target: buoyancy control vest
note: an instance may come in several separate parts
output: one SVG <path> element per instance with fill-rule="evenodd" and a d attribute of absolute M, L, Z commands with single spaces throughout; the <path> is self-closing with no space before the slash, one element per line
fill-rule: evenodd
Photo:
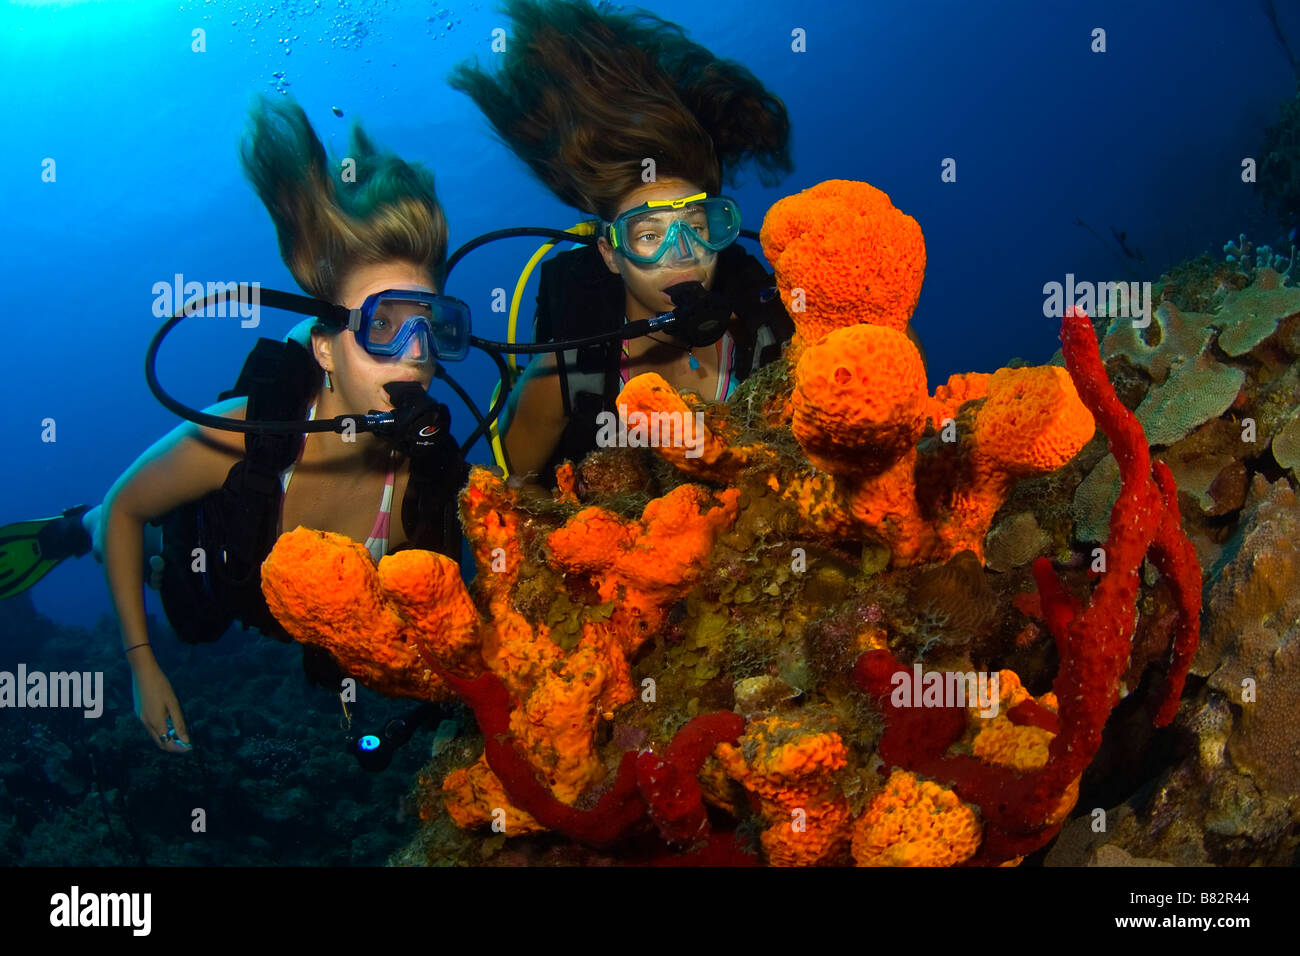
<path fill-rule="evenodd" d="M 232 466 L 222 487 L 167 514 L 162 520 L 164 568 L 160 594 L 169 623 L 184 643 L 217 641 L 236 620 L 280 641 L 293 640 L 270 612 L 261 589 L 261 566 L 276 542 L 282 493 L 280 474 L 298 458 L 305 435 L 250 432 L 245 435 L 246 456 Z M 219 400 L 247 395 L 247 421 L 305 419 L 321 373 L 308 351 L 296 342 L 261 338 L 246 360 L 235 386 L 219 396 Z M 424 466 L 413 459 L 401 513 L 408 547 L 437 551 L 459 562 L 461 539 L 456 497 L 467 476 L 467 466 L 455 451 L 441 466 Z M 320 667 L 323 653 L 305 646 L 303 659 L 309 675 L 324 682 L 335 677 L 330 667 Z"/>
<path fill-rule="evenodd" d="M 534 329 L 534 342 L 571 340 L 618 329 L 625 320 L 625 288 L 620 275 L 610 272 L 596 247 L 586 246 L 554 256 L 542 264 Z M 794 327 L 777 293 L 773 276 L 737 243 L 719 252 L 712 291 L 728 298 L 740 325 L 731 329 L 736 348 L 732 373 L 739 382 L 780 356 L 782 345 L 793 335 Z M 596 447 L 597 417 L 603 411 L 615 412 L 615 400 L 621 388 L 620 371 L 621 343 L 616 341 L 556 353 L 558 375 L 567 423 L 555 450 L 540 476 L 544 482 L 553 482 L 554 469 L 565 460 L 580 461 Z"/>

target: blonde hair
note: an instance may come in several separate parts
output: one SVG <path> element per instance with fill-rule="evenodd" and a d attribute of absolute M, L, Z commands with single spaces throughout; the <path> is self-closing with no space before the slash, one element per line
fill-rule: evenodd
<path fill-rule="evenodd" d="M 360 264 L 406 261 L 427 272 L 440 288 L 446 257 L 448 231 L 444 214 L 436 196 L 433 175 L 420 165 L 377 150 L 357 122 L 352 127 L 347 157 L 332 163 L 301 107 L 292 101 L 260 98 L 250 111 L 249 128 L 239 148 L 243 168 L 275 224 L 281 257 L 300 286 L 313 297 L 336 302 L 343 277 Z M 337 172 L 347 160 L 354 175 L 345 179 Z"/>

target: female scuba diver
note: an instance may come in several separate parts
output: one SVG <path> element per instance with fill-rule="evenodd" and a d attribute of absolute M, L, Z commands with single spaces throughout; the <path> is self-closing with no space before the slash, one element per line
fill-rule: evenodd
<path fill-rule="evenodd" d="M 508 400 L 502 422 L 503 445 L 513 473 L 552 483 L 555 466 L 567 459 L 578 462 L 596 446 L 597 414 L 613 410 L 621 385 L 634 375 L 655 371 L 678 388 L 721 402 L 749 373 L 775 358 L 794 330 L 765 268 L 736 244 L 741 212 L 731 199 L 718 195 L 724 178 L 752 158 L 769 185 L 791 169 L 786 108 L 744 66 L 718 58 L 685 37 L 681 27 L 650 14 L 597 11 L 585 0 L 511 0 L 504 7 L 514 26 L 497 76 L 463 63 L 452 73 L 450 84 L 473 98 L 502 140 L 559 199 L 602 220 L 598 243 L 556 256 L 542 266 L 534 334 L 536 342 L 578 339 L 675 310 L 685 297 L 720 314 L 713 336 L 659 333 L 604 345 L 543 354 L 530 363 Z"/>
<path fill-rule="evenodd" d="M 366 543 L 374 559 L 409 546 L 439 551 L 458 560 L 461 548 L 454 502 L 467 470 L 450 433 L 448 410 L 428 397 L 440 322 L 453 321 L 458 303 L 435 293 L 446 258 L 447 226 L 428 171 L 377 150 L 357 126 L 347 155 L 355 162 L 355 181 L 337 182 L 327 166 L 325 149 L 299 106 L 263 100 L 252 111 L 250 129 L 241 147 L 242 165 L 275 224 L 282 257 L 299 285 L 318 300 L 343 306 L 355 320 L 346 328 L 314 318 L 300 324 L 285 342 L 261 339 L 233 388 L 208 413 L 249 422 L 332 418 L 368 409 L 391 413 L 399 400 L 407 430 L 381 438 L 370 431 L 352 435 L 234 432 L 184 423 L 145 451 L 112 486 L 99 507 L 75 507 L 57 518 L 0 528 L 0 597 L 22 591 L 64 557 L 93 551 L 103 561 L 132 673 L 136 713 L 160 749 L 184 753 L 191 744 L 178 698 L 154 656 L 146 629 L 142 576 L 153 572 L 172 629 L 186 642 L 215 641 L 237 619 L 279 639 L 290 639 L 269 612 L 260 590 L 260 566 L 280 533 L 298 526 L 337 532 Z M 304 647 L 308 675 L 327 683 L 333 661 Z M 393 501 L 402 501 L 401 522 L 390 521 Z"/>

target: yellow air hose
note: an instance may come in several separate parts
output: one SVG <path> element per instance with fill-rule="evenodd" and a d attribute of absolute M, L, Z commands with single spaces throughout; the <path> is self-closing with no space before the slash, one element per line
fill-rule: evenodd
<path fill-rule="evenodd" d="M 517 281 L 512 298 L 508 319 L 507 342 L 516 343 L 519 310 L 524 291 L 532 272 L 538 264 L 560 240 L 551 239 L 541 245 L 526 263 Z M 494 460 L 508 478 L 509 474 L 496 420 L 490 426 L 490 442 Z M 588 236 L 597 233 L 598 220 L 588 220 L 576 224 L 565 232 L 577 236 Z M 513 353 L 507 353 L 507 361 L 512 374 L 511 388 L 518 373 L 517 356 Z M 501 385 L 499 381 L 493 391 L 490 407 L 495 404 Z"/>

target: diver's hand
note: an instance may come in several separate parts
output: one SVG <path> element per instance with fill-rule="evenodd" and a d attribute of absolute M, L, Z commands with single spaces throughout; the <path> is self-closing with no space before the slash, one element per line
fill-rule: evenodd
<path fill-rule="evenodd" d="M 133 668 L 133 696 L 135 711 L 147 730 L 154 744 L 162 750 L 175 753 L 186 753 L 192 749 L 179 703 L 166 676 L 156 663 Z"/>

